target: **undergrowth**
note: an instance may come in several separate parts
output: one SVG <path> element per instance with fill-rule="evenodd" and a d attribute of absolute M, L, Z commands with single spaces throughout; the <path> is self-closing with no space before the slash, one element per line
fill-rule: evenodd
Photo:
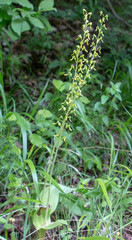
<path fill-rule="evenodd" d="M 2 32 L 2 49 L 0 53 L 0 90 L 1 94 L 0 121 L 0 190 L 1 194 L 0 227 L 1 239 L 72 239 L 103 239 L 123 239 L 127 240 L 125 233 L 131 231 L 131 178 L 132 174 L 131 167 L 132 140 L 131 133 L 131 122 L 132 118 L 131 111 L 132 64 L 129 56 L 130 50 L 124 48 L 121 53 L 116 44 L 118 40 L 116 29 L 111 34 L 109 21 L 103 47 L 102 59 L 97 60 L 101 47 L 102 34 L 100 28 L 96 28 L 100 35 L 94 35 L 96 26 L 92 27 L 85 12 L 84 37 L 79 35 L 77 48 L 73 51 L 72 59 L 77 64 L 73 64 L 67 60 L 75 43 L 74 38 L 77 37 L 78 27 L 82 24 L 75 21 L 78 16 L 82 18 L 79 9 L 86 5 L 86 1 L 78 1 L 80 5 L 76 5 L 73 9 L 67 11 L 58 9 L 58 13 L 52 12 L 49 15 L 52 21 L 57 25 L 55 17 L 63 19 L 63 23 L 68 29 L 63 36 L 55 27 L 53 33 L 48 34 L 37 29 L 32 29 L 32 38 L 28 38 L 28 32 L 22 38 L 22 50 L 24 54 L 19 54 L 20 39 L 13 44 Z M 97 1 L 89 1 L 89 7 L 94 13 L 98 5 Z M 122 36 L 121 43 L 130 46 L 130 39 L 125 40 Z M 13 48 L 17 51 L 17 55 L 13 56 Z M 80 25 L 72 26 L 72 21 Z M 126 60 L 122 59 L 124 50 Z M 69 31 L 69 27 L 72 34 L 73 42 Z M 97 71 L 93 71 L 96 63 Z M 98 8 L 103 8 L 101 3 Z M 104 23 L 100 21 L 102 28 Z M 34 48 L 39 49 L 34 52 Z"/>

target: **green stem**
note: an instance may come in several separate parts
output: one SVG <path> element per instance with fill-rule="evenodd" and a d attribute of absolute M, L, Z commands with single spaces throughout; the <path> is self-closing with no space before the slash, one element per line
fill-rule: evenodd
<path fill-rule="evenodd" d="M 3 76 L 3 64 L 2 51 L 2 47 L 0 43 L 0 82 L 2 86 L 3 87 L 4 87 Z"/>
<path fill-rule="evenodd" d="M 113 109 L 113 106 L 111 104 L 108 111 L 108 117 Z M 116 102 L 116 98 L 115 95 L 112 101 L 112 103 L 115 103 Z"/>
<path fill-rule="evenodd" d="M 68 115 L 71 109 L 72 104 L 71 103 L 68 109 L 64 119 L 61 126 L 60 131 L 59 129 L 57 144 L 55 141 L 53 148 L 51 156 L 50 163 L 48 169 L 48 174 L 51 167 L 50 175 L 49 190 L 48 194 L 48 198 L 47 202 L 46 211 L 45 220 L 47 221 L 48 210 L 49 210 L 48 208 L 50 197 L 51 181 L 53 172 L 54 166 L 57 156 L 57 155 L 59 148 L 62 135 L 66 121 L 67 121 Z M 46 185 L 45 183 L 43 194 L 44 194 L 45 189 Z M 47 178 L 45 182 L 46 184 L 47 182 Z"/>

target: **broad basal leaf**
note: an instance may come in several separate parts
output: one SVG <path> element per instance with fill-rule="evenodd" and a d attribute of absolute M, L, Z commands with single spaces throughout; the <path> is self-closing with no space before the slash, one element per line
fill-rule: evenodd
<path fill-rule="evenodd" d="M 40 200 L 43 206 L 46 207 L 47 207 L 47 204 L 48 198 L 49 196 L 49 200 L 48 205 L 50 209 L 50 214 L 52 214 L 56 209 L 58 204 L 59 198 L 59 192 L 57 188 L 52 185 L 50 188 L 50 192 L 49 190 L 49 187 L 46 187 L 45 191 L 43 190 L 40 195 Z M 50 193 L 50 196 L 49 194 Z"/>
<path fill-rule="evenodd" d="M 37 230 L 42 229 L 40 228 L 45 228 L 47 225 L 51 223 L 50 215 L 49 212 L 46 219 L 46 210 L 43 208 L 42 208 L 38 211 L 40 212 L 35 212 L 33 216 L 33 224 Z"/>
<path fill-rule="evenodd" d="M 35 227 L 37 230 L 41 229 L 50 230 L 63 225 L 67 225 L 67 222 L 66 221 L 62 219 L 62 220 L 60 219 L 54 222 L 51 222 L 49 215 L 48 216 L 47 220 L 46 217 L 46 213 L 44 209 L 41 209 L 40 213 L 38 214 L 40 214 L 39 216 L 36 212 L 34 215 L 33 218 L 33 223 Z"/>
<path fill-rule="evenodd" d="M 42 229 L 40 228 L 47 229 L 51 229 L 55 227 L 63 224 L 64 223 L 60 222 L 55 223 L 57 222 L 51 224 L 50 215 L 54 212 L 57 207 L 59 199 L 59 192 L 52 184 L 49 190 L 49 187 L 47 187 L 41 192 L 39 197 L 41 204 L 41 205 L 37 203 L 35 206 L 35 209 L 36 211 L 33 216 L 33 223 L 36 229 Z"/>
<path fill-rule="evenodd" d="M 67 225 L 67 222 L 64 220 L 62 219 L 60 219 L 54 222 L 52 222 L 45 227 L 46 230 L 50 230 L 53 229 L 57 227 L 59 227 L 63 225 Z"/>

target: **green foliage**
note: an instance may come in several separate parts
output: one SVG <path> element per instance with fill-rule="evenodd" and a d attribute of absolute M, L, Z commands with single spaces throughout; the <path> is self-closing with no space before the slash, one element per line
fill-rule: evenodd
<path fill-rule="evenodd" d="M 16 0 L 4 0 L 6 1 L 0 3 L 0 9 L 1 15 L 0 24 L 0 28 L 4 28 L 5 32 L 13 39 L 15 39 L 20 36 L 23 32 L 28 31 L 31 29 L 31 25 L 32 25 L 41 29 L 46 30 L 48 21 L 45 17 L 41 15 L 42 12 L 47 11 L 55 10 L 55 8 L 53 8 L 54 4 L 53 0 L 46 1 L 48 0 L 41 1 L 38 7 L 38 11 L 34 11 L 34 6 L 27 0 L 18 1 Z M 7 23 L 9 27 L 8 30 L 5 30 Z"/>
<path fill-rule="evenodd" d="M 110 82 L 111 87 L 107 87 L 105 90 L 105 95 L 102 95 L 101 97 L 101 101 L 96 102 L 95 107 L 94 105 L 94 110 L 99 112 L 100 116 L 101 118 L 102 116 L 102 119 L 105 125 L 108 126 L 109 124 L 109 114 L 114 110 L 118 110 L 118 106 L 117 101 L 122 101 L 120 88 L 121 83 L 119 82 L 118 84 L 118 82 L 114 84 L 113 82 Z M 107 107 L 107 113 L 108 115 L 105 114 L 106 110 Z"/>

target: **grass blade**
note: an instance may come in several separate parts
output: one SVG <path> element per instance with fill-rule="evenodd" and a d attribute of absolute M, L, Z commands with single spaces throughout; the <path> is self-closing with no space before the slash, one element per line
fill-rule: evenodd
<path fill-rule="evenodd" d="M 3 86 L 4 85 L 3 80 L 3 65 L 2 52 L 2 48 L 0 43 L 0 84 Z"/>
<path fill-rule="evenodd" d="M 2 96 L 4 108 L 5 113 L 7 114 L 7 107 L 6 98 L 5 94 L 4 89 L 1 83 L 0 84 L 0 91 Z"/>
<path fill-rule="evenodd" d="M 108 196 L 108 194 L 104 183 L 102 179 L 98 178 L 100 179 L 97 179 L 97 180 L 99 183 L 104 194 L 106 200 L 108 204 L 108 205 L 110 208 L 111 210 L 111 205 L 110 200 Z"/>
<path fill-rule="evenodd" d="M 24 226 L 24 233 L 23 236 L 24 234 L 23 239 L 24 240 L 26 239 L 27 229 L 28 218 L 30 210 L 30 199 L 29 199 L 27 208 L 25 221 Z"/>
<path fill-rule="evenodd" d="M 32 161 L 30 160 L 26 160 L 27 164 L 28 163 L 32 176 L 35 188 L 37 196 L 38 198 L 39 196 L 39 186 L 38 179 L 35 167 Z"/>
<path fill-rule="evenodd" d="M 0 130 L 2 133 L 2 123 L 3 121 L 2 112 L 0 108 Z"/>

